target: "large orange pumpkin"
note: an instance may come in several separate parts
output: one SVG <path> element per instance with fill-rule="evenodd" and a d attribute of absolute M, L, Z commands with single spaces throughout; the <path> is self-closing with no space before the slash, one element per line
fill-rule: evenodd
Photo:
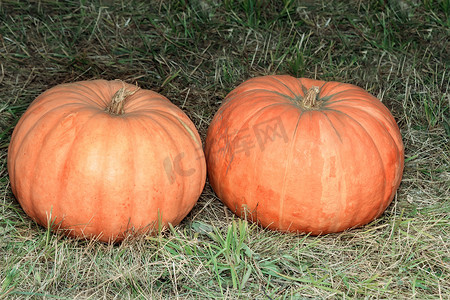
<path fill-rule="evenodd" d="M 387 108 L 376 98 L 357 86 L 335 82 L 327 82 L 288 76 L 265 76 L 248 80 L 229 93 L 215 116 L 208 130 L 205 148 L 209 178 L 211 184 L 218 197 L 236 214 L 257 222 L 266 227 L 283 231 L 310 233 L 314 235 L 336 232 L 363 225 L 380 216 L 392 200 L 401 180 L 404 162 L 404 149 L 398 126 Z"/>
<path fill-rule="evenodd" d="M 71 235 L 89 238 L 96 236 L 102 241 L 121 240 L 127 231 L 147 231 L 153 226 L 163 226 L 169 223 L 177 224 L 185 217 L 195 204 L 205 184 L 206 168 L 201 140 L 194 125 L 182 111 L 160 94 L 118 81 L 95 80 L 59 85 L 48 90 L 35 99 L 21 118 L 14 130 L 8 151 L 8 168 L 12 190 L 25 212 L 39 224 L 65 230 Z"/>

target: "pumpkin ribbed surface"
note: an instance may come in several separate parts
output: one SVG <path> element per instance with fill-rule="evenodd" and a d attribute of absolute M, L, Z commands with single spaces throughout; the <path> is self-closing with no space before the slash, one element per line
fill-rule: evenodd
<path fill-rule="evenodd" d="M 68 230 L 71 235 L 90 237 L 98 235 L 100 240 L 122 239 L 127 229 L 146 230 L 147 226 L 179 223 L 193 207 L 202 191 L 205 182 L 206 168 L 200 138 L 193 124 L 183 112 L 160 94 L 117 81 L 93 80 L 59 85 L 46 91 L 33 101 L 14 129 L 8 152 L 8 169 L 13 192 L 26 213 L 44 227 L 51 222 L 53 227 Z M 124 100 L 114 111 L 110 109 L 112 99 L 117 98 L 118 91 L 122 92 Z"/>
<path fill-rule="evenodd" d="M 404 150 L 398 126 L 387 108 L 377 99 L 364 90 L 353 85 L 335 82 L 327 82 L 288 76 L 265 76 L 248 80 L 229 93 L 216 114 L 208 130 L 205 149 L 210 183 L 218 197 L 236 214 L 257 222 L 263 226 L 278 230 L 310 233 L 315 235 L 342 231 L 346 229 L 363 225 L 380 216 L 391 202 L 400 183 L 404 164 Z"/>

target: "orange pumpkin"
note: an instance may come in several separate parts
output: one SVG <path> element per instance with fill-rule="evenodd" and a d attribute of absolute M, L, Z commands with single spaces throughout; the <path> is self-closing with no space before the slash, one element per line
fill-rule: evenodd
<path fill-rule="evenodd" d="M 315 235 L 341 231 L 363 225 L 380 216 L 392 200 L 400 183 L 404 164 L 404 149 L 398 126 L 387 108 L 376 98 L 357 86 L 335 82 L 328 82 L 288 76 L 265 76 L 248 80 L 229 93 L 215 116 L 208 130 L 205 148 L 209 180 L 218 197 L 236 214 L 257 222 L 266 227 L 282 231 L 309 233 Z"/>
<path fill-rule="evenodd" d="M 120 240 L 131 230 L 142 232 L 150 230 L 153 225 L 178 224 L 194 206 L 204 187 L 206 175 L 206 166 L 200 137 L 194 125 L 182 111 L 160 94 L 118 81 L 95 80 L 59 85 L 48 90 L 35 99 L 21 118 L 14 130 L 8 150 L 8 168 L 12 190 L 25 212 L 38 223 L 44 226 L 50 225 L 55 229 L 62 229 L 71 235 L 89 238 L 96 236 L 102 241 Z"/>

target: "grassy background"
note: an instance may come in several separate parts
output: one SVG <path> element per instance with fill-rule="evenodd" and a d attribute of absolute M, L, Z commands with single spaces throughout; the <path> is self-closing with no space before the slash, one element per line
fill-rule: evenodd
<path fill-rule="evenodd" d="M 308 298 L 450 298 L 450 169 L 449 164 L 450 0 L 298 1 L 206 0 L 184 1 L 30 1 L 0 1 L 0 298 L 107 298 L 181 298 L 273 299 Z M 298 236 L 267 231 L 232 217 L 215 196 L 208 183 L 195 208 L 181 224 L 157 236 L 128 240 L 117 246 L 65 238 L 48 232 L 27 218 L 11 192 L 6 167 L 7 149 L 12 129 L 31 101 L 43 91 L 59 83 L 98 78 L 125 80 L 162 93 L 183 109 L 196 124 L 203 139 L 209 123 L 225 95 L 240 83 L 251 77 L 268 74 L 281 74 L 347 82 L 361 86 L 379 98 L 391 110 L 401 129 L 406 149 L 404 178 L 394 201 L 381 218 L 360 229 L 319 237 Z"/>

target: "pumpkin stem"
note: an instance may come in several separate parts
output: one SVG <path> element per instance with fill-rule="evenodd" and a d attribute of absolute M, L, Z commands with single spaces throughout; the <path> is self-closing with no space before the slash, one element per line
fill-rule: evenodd
<path fill-rule="evenodd" d="M 136 93 L 140 88 L 138 87 L 133 91 L 128 90 L 124 87 L 122 87 L 114 94 L 109 104 L 106 108 L 105 111 L 113 115 L 119 115 L 124 114 L 124 107 L 126 98 Z"/>
<path fill-rule="evenodd" d="M 319 93 L 319 87 L 315 86 L 312 86 L 307 92 L 303 99 L 303 103 L 304 107 L 309 108 L 313 108 L 317 106 L 317 97 Z"/>

